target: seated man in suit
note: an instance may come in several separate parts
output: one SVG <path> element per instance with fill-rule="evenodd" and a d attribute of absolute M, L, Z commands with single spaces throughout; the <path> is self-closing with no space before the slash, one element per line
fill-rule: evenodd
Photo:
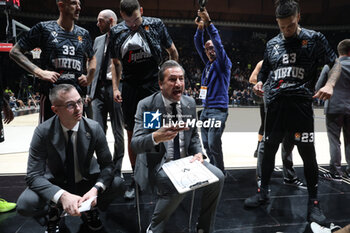
<path fill-rule="evenodd" d="M 26 180 L 28 187 L 21 195 L 17 202 L 17 211 L 22 215 L 35 217 L 40 222 L 47 222 L 47 232 L 59 232 L 59 223 L 62 210 L 73 216 L 81 216 L 86 226 L 93 230 L 98 230 L 102 228 L 102 224 L 98 216 L 96 205 L 102 210 L 106 209 L 108 205 L 122 189 L 123 181 L 119 176 L 114 176 L 114 167 L 103 129 L 98 123 L 82 116 L 83 106 L 83 101 L 75 87 L 69 84 L 61 84 L 53 88 L 50 93 L 51 108 L 56 115 L 38 126 L 34 133 L 30 147 L 29 154 Z M 81 203 L 97 195 L 97 199 L 92 202 L 90 211 L 80 213 L 78 209 Z M 96 152 L 97 159 L 92 155 Z"/>
<path fill-rule="evenodd" d="M 200 140 L 196 127 L 187 128 L 181 128 L 173 126 L 163 126 L 157 130 L 144 128 L 143 119 L 144 112 L 154 112 L 159 111 L 164 116 L 168 115 L 177 116 L 177 120 L 196 119 L 196 107 L 194 99 L 190 97 L 182 95 L 185 86 L 184 77 L 184 70 L 176 61 L 170 60 L 162 65 L 158 75 L 158 80 L 161 91 L 150 96 L 144 99 L 139 102 L 135 119 L 135 124 L 133 136 L 131 143 L 132 149 L 138 154 L 135 172 L 135 178 L 141 189 L 145 189 L 148 183 L 155 185 L 157 189 L 158 199 L 152 218 L 151 223 L 147 230 L 150 233 L 160 233 L 164 232 L 166 222 L 186 195 L 184 194 L 179 194 L 163 170 L 162 165 L 166 162 L 190 155 L 194 156 L 192 161 L 197 160 L 201 161 L 205 166 L 219 178 L 219 182 L 214 183 L 204 187 L 200 214 L 197 227 L 198 232 L 213 232 L 216 211 L 221 194 L 224 181 L 224 176 L 221 170 L 203 160 L 203 155 Z"/>

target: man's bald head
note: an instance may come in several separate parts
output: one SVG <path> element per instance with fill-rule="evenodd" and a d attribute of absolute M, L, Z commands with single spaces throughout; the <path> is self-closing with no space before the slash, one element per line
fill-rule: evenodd
<path fill-rule="evenodd" d="M 104 9 L 106 10 L 103 10 L 98 14 L 107 19 L 109 18 L 112 18 L 116 25 L 117 19 L 117 15 L 113 11 L 109 9 Z"/>
<path fill-rule="evenodd" d="M 100 12 L 97 18 L 97 25 L 99 28 L 102 34 L 104 34 L 110 31 L 111 28 L 117 24 L 117 18 L 116 13 L 109 9 L 105 9 Z"/>

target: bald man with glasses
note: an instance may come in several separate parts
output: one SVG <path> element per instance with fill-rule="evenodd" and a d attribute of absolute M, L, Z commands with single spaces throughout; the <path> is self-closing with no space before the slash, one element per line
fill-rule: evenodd
<path fill-rule="evenodd" d="M 119 194 L 123 193 L 123 181 L 120 176 L 114 176 L 114 167 L 104 132 L 100 125 L 95 121 L 82 117 L 83 105 L 83 100 L 74 86 L 69 84 L 60 84 L 53 88 L 50 93 L 51 108 L 55 115 L 37 127 L 30 146 L 26 179 L 28 187 L 21 195 L 17 202 L 17 210 L 21 215 L 34 217 L 41 223 L 46 223 L 47 228 L 46 232 L 59 232 L 60 217 L 63 211 L 73 216 L 81 216 L 84 223 L 90 230 L 95 231 L 104 228 L 99 218 L 97 207 L 101 210 L 105 210 L 110 202 Z M 91 210 L 81 213 L 78 209 L 81 203 L 95 197 L 91 204 Z M 95 152 L 97 158 L 93 157 Z"/>

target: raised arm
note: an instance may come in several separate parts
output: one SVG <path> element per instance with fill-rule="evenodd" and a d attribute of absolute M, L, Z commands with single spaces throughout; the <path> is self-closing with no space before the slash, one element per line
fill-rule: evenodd
<path fill-rule="evenodd" d="M 197 17 L 194 22 L 197 24 L 197 30 L 194 36 L 194 42 L 196 50 L 205 65 L 208 61 L 209 61 L 205 53 L 204 44 L 204 24 L 203 20 L 197 21 Z"/>
<path fill-rule="evenodd" d="M 227 55 L 223 45 L 218 31 L 214 25 L 211 21 L 209 14 L 205 8 L 204 9 L 203 11 L 198 11 L 198 16 L 200 16 L 204 23 L 204 25 L 209 36 L 211 41 L 213 42 L 214 47 L 216 54 L 216 58 L 219 62 L 220 66 L 224 69 L 230 69 L 232 65 L 231 61 L 230 60 Z"/>

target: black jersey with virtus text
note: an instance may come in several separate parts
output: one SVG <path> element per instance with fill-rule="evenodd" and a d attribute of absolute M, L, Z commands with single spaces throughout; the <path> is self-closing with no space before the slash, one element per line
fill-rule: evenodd
<path fill-rule="evenodd" d="M 42 50 L 40 57 L 41 68 L 45 70 L 55 71 L 61 74 L 60 78 L 57 80 L 56 84 L 65 83 L 73 84 L 75 86 L 80 90 L 77 80 L 78 77 L 82 75 L 86 68 L 86 62 L 87 58 L 92 58 L 94 54 L 92 45 L 92 41 L 88 31 L 81 27 L 75 25 L 72 31 L 68 32 L 61 28 L 56 21 L 47 21 L 45 22 L 41 22 L 35 25 L 18 43 L 21 48 L 28 51 L 38 47 Z M 50 88 L 51 84 L 45 82 L 48 86 Z"/>
<path fill-rule="evenodd" d="M 162 53 L 163 49 L 167 49 L 170 48 L 173 42 L 164 24 L 161 19 L 150 17 L 142 17 L 142 23 L 136 31 L 133 31 L 126 25 L 125 20 L 111 29 L 110 36 L 110 40 L 109 44 L 112 58 L 117 58 L 122 62 L 123 68 L 123 80 L 134 85 L 143 85 L 149 83 L 157 83 L 159 66 L 163 60 Z"/>
<path fill-rule="evenodd" d="M 323 34 L 302 28 L 299 34 L 292 38 L 283 38 L 282 32 L 267 43 L 264 55 L 264 60 L 261 71 L 258 77 L 258 81 L 262 81 L 264 84 L 268 79 L 268 86 L 265 100 L 268 103 L 274 100 L 279 96 L 295 96 L 308 99 L 311 99 L 314 93 L 314 87 L 317 80 L 317 68 L 321 67 L 325 64 L 330 64 L 334 63 L 336 56 Z"/>

